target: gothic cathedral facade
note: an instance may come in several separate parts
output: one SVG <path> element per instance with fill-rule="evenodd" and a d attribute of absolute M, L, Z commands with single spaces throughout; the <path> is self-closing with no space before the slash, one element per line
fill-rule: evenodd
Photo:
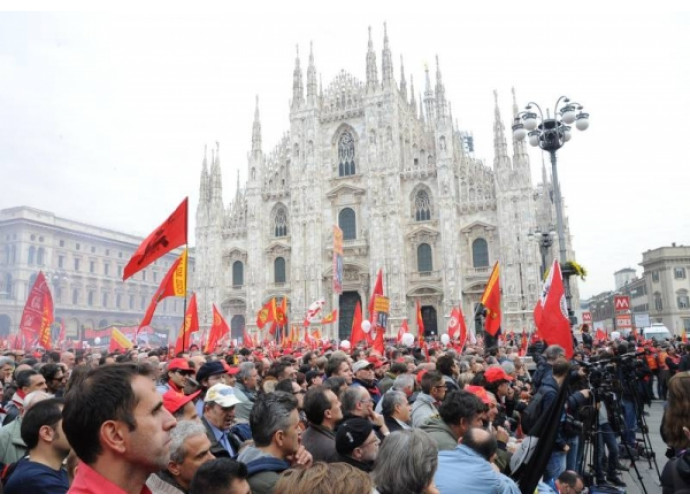
<path fill-rule="evenodd" d="M 313 52 L 309 54 L 305 88 L 299 54 L 295 61 L 289 130 L 269 153 L 262 148 L 258 98 L 255 112 L 246 183 L 240 188 L 226 207 L 223 202 L 219 151 L 214 150 L 209 161 L 204 154 L 196 221 L 196 265 L 193 286 L 197 295 L 202 327 L 210 327 L 211 304 L 216 304 L 231 325 L 233 338 L 241 337 L 245 326 L 250 332 L 255 328 L 257 312 L 270 297 L 286 298 L 289 321 L 301 323 L 311 302 L 325 299 L 324 311 L 339 308 L 339 323 L 322 327 L 323 334 L 332 339 L 349 337 L 355 305 L 359 300 L 365 313 L 378 271 L 382 268 L 384 293 L 390 300 L 388 335 L 395 334 L 405 318 L 415 333 L 415 305 L 420 302 L 427 333 L 444 334 L 452 307 L 461 305 L 469 327 L 494 263 L 500 261 L 504 332 L 533 328 L 532 310 L 539 296 L 541 257 L 538 243 L 528 238 L 531 230 L 553 228 L 555 212 L 545 168 L 541 184 L 533 187 L 526 142 L 513 139 L 511 158 L 497 100 L 494 125 L 494 165 L 489 167 L 473 157 L 466 136 L 454 126 L 437 58 L 434 87 L 426 70 L 424 91 L 416 98 L 412 76 L 408 87 L 401 57 L 399 82 L 394 78 L 391 52 L 385 26 L 380 77 L 370 29 L 364 82 L 343 70 L 324 90 L 318 87 Z M 343 229 L 343 293 L 336 294 L 333 288 L 333 224 Z M 558 249 L 557 238 L 545 257 L 548 264 Z M 572 280 L 573 303 L 578 304 L 577 283 Z M 569 235 L 566 231 L 569 258 L 574 258 Z M 518 113 L 513 93 L 513 115 Z"/>

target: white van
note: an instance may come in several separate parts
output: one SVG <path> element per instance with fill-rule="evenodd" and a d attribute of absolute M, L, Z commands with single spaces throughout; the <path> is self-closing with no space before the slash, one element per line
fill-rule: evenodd
<path fill-rule="evenodd" d="M 643 329 L 643 332 L 645 340 L 667 341 L 671 340 L 673 336 L 669 330 L 664 324 L 658 323 L 653 323 L 651 326 Z"/>

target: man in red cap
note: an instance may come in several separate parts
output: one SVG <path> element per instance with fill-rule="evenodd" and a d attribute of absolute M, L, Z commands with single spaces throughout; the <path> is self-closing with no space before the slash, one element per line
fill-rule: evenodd
<path fill-rule="evenodd" d="M 189 395 L 182 395 L 171 390 L 162 395 L 163 405 L 175 418 L 178 422 L 184 420 L 189 420 L 201 423 L 199 415 L 193 401 L 200 395 L 201 391 L 197 391 Z"/>
<path fill-rule="evenodd" d="M 183 358 L 173 358 L 168 364 L 166 376 L 167 376 L 167 381 L 157 387 L 158 393 L 165 394 L 168 390 L 172 390 L 177 393 L 183 395 L 185 386 L 187 385 L 189 377 L 194 375 L 195 371 L 190 367 L 188 361 Z"/>

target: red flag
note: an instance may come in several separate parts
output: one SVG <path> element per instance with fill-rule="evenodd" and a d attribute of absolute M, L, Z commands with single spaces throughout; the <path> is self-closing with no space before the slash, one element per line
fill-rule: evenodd
<path fill-rule="evenodd" d="M 178 247 L 187 243 L 187 216 L 188 198 L 185 198 L 183 201 L 164 223 L 162 224 L 142 242 L 131 258 L 123 271 L 123 281 L 130 277 L 147 266 L 166 253 Z"/>
<path fill-rule="evenodd" d="M 485 328 L 486 332 L 495 337 L 499 333 L 501 324 L 500 292 L 499 269 L 498 260 L 495 264 L 483 295 L 481 301 L 482 305 L 486 308 L 487 312 L 485 320 Z"/>
<path fill-rule="evenodd" d="M 535 308 L 535 322 L 540 335 L 548 345 L 556 344 L 565 349 L 566 358 L 570 359 L 574 352 L 570 324 L 567 313 L 567 308 L 560 266 L 558 261 L 554 261 L 548 277 L 544 285 L 543 292 Z M 537 308 L 541 305 L 538 321 L 537 319 Z"/>
<path fill-rule="evenodd" d="M 336 321 L 338 314 L 338 309 L 334 309 L 331 313 L 325 316 L 321 319 L 321 325 L 330 324 Z"/>
<path fill-rule="evenodd" d="M 210 353 L 214 351 L 221 338 L 230 331 L 229 326 L 214 304 L 213 305 L 213 323 L 209 333 L 204 353 Z"/>
<path fill-rule="evenodd" d="M 276 309 L 276 323 L 279 327 L 283 327 L 288 323 L 287 312 L 286 297 L 283 297 L 281 301 L 281 306 Z"/>
<path fill-rule="evenodd" d="M 353 319 L 350 340 L 351 348 L 355 348 L 360 341 L 366 341 L 367 336 L 362 330 L 361 326 L 362 322 L 362 318 L 361 305 L 359 300 L 356 305 L 354 314 Z"/>
<path fill-rule="evenodd" d="M 420 339 L 420 343 L 423 339 L 424 335 L 424 324 L 422 316 L 420 300 L 416 300 L 416 315 L 417 319 L 418 337 Z"/>
<path fill-rule="evenodd" d="M 193 293 L 190 300 L 189 305 L 186 312 L 183 326 L 181 328 L 176 341 L 175 352 L 175 356 L 187 349 L 191 340 L 191 333 L 199 330 L 198 311 L 196 297 L 197 294 Z"/>
<path fill-rule="evenodd" d="M 396 344 L 401 344 L 402 342 L 403 336 L 404 334 L 409 332 L 409 329 L 407 319 L 404 319 L 404 320 L 400 327 L 397 335 Z"/>
<path fill-rule="evenodd" d="M 39 271 L 35 281 L 29 293 L 22 315 L 19 327 L 19 333 L 26 346 L 26 341 L 30 342 L 35 340 L 47 350 L 52 349 L 51 326 L 54 320 L 53 313 L 53 303 L 49 288 L 42 271 Z"/>
<path fill-rule="evenodd" d="M 606 341 L 607 339 L 607 333 L 600 328 L 598 328 L 595 335 L 597 341 Z"/>
<path fill-rule="evenodd" d="M 374 323 L 373 319 L 375 299 L 376 295 L 383 295 L 383 290 L 382 269 L 379 269 L 374 289 L 370 298 L 368 309 L 368 315 L 369 319 L 373 327 Z"/>
<path fill-rule="evenodd" d="M 154 294 L 143 318 L 136 332 L 138 333 L 142 328 L 150 324 L 158 303 L 163 299 L 170 296 L 181 297 L 186 297 L 187 261 L 187 250 L 186 248 L 173 264 L 166 274 L 157 290 Z"/>
<path fill-rule="evenodd" d="M 245 348 L 254 348 L 254 342 L 245 329 L 243 332 L 243 344 Z"/>
<path fill-rule="evenodd" d="M 449 336 L 453 339 L 457 339 L 460 335 L 467 331 L 463 331 L 462 326 L 464 322 L 461 310 L 459 307 L 454 307 L 451 312 L 447 330 Z"/>
<path fill-rule="evenodd" d="M 256 322 L 259 329 L 263 329 L 267 323 L 272 322 L 276 320 L 276 312 L 277 310 L 275 298 L 271 298 L 261 309 L 258 313 Z"/>

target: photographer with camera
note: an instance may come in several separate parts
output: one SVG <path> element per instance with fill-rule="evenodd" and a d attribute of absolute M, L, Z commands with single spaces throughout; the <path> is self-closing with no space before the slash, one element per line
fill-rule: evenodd
<path fill-rule="evenodd" d="M 617 473 L 620 466 L 617 434 L 620 430 L 619 418 L 616 414 L 616 406 L 618 399 L 613 388 L 618 388 L 618 384 L 614 387 L 613 381 L 617 373 L 612 354 L 603 349 L 598 355 L 591 358 L 590 381 L 595 392 L 594 440 L 594 468 L 597 485 L 606 485 L 607 481 L 617 486 L 626 486 Z M 604 465 L 606 457 L 606 476 Z"/>

